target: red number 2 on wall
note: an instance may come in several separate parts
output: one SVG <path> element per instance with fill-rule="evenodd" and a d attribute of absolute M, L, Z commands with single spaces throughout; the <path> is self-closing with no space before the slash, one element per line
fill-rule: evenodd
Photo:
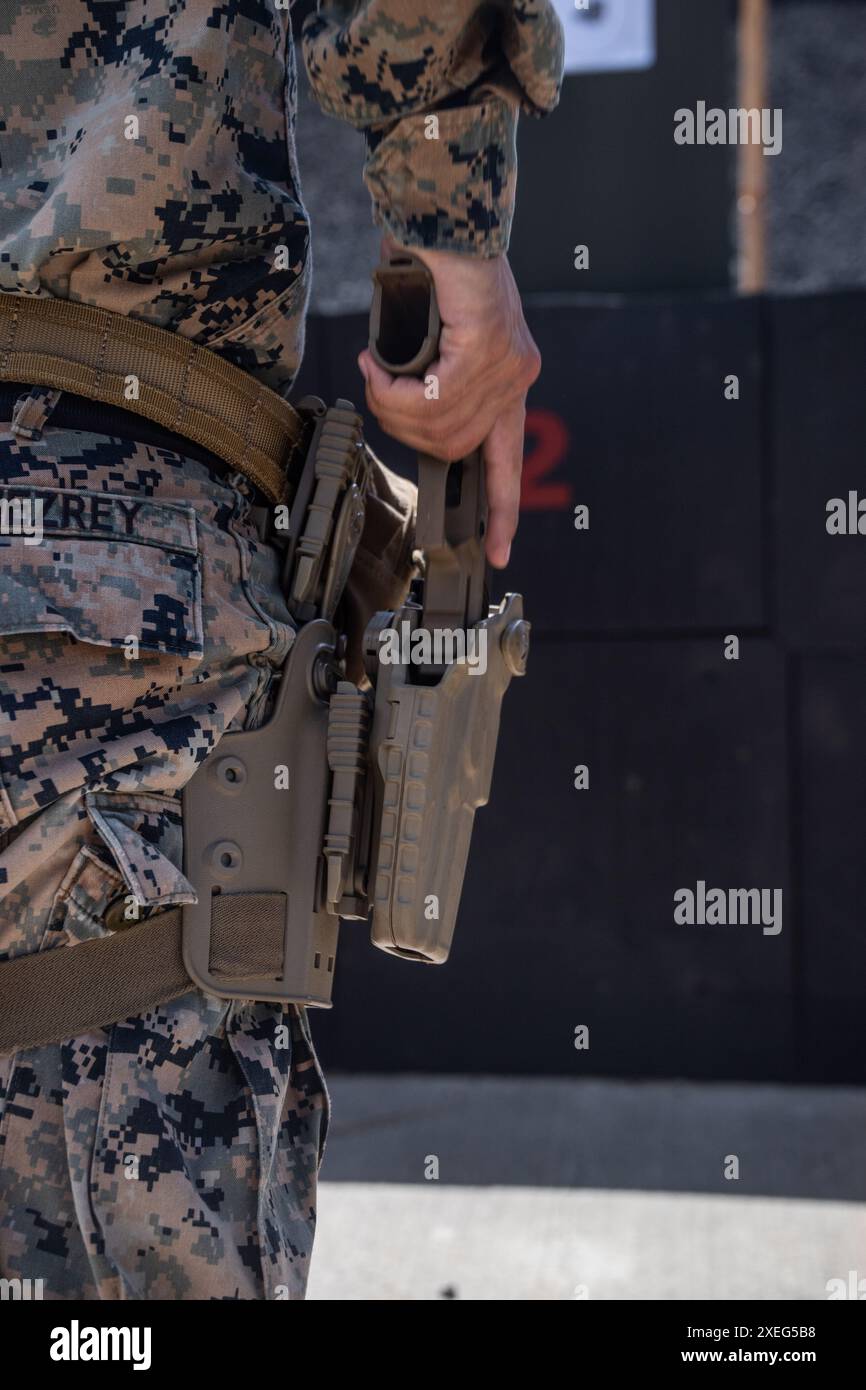
<path fill-rule="evenodd" d="M 525 456 L 522 480 L 521 511 L 569 510 L 574 491 L 568 481 L 551 479 L 551 475 L 566 458 L 569 444 L 569 433 L 564 421 L 554 412 L 542 409 L 532 409 L 527 412 L 525 429 L 529 447 Z"/>

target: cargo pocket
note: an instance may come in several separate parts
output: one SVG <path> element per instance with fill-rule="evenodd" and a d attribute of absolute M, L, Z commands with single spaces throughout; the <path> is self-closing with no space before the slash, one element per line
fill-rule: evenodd
<path fill-rule="evenodd" d="M 0 638 L 35 633 L 67 633 L 81 642 L 118 649 L 134 660 L 140 651 L 166 653 L 197 662 L 203 655 L 201 572 L 195 510 L 190 504 L 158 502 L 133 496 L 84 490 L 0 485 Z"/>
<path fill-rule="evenodd" d="M 177 865 L 182 862 L 183 836 L 180 802 L 174 798 L 157 794 L 144 794 L 136 796 L 87 792 L 84 799 L 88 816 L 127 886 L 129 902 L 123 920 L 135 921 L 135 911 L 142 912 L 197 902 L 196 891 Z"/>
<path fill-rule="evenodd" d="M 182 825 L 180 803 L 170 796 L 157 794 L 126 795 L 106 793 L 84 793 L 84 806 L 91 829 L 86 842 L 79 848 L 58 891 L 43 948 L 61 944 L 63 936 L 74 943 L 132 926 L 158 910 L 196 901 L 195 890 L 178 867 L 182 853 Z"/>

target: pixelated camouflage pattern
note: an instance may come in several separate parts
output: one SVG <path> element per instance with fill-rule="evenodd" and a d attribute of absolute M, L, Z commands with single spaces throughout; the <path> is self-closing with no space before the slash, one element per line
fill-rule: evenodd
<path fill-rule="evenodd" d="M 288 391 L 300 363 L 309 286 L 309 223 L 302 201 L 295 154 L 296 76 L 288 9 L 272 0 L 125 0 L 48 0 L 0 5 L 0 291 L 57 296 L 111 309 L 198 340 L 280 391 Z M 493 255 L 507 247 L 515 187 L 515 127 L 518 107 L 538 115 L 556 103 L 562 60 L 561 28 L 549 0 L 359 0 L 322 6 L 306 21 L 304 47 L 310 79 L 324 109 L 365 129 L 369 149 L 366 172 L 377 221 L 406 243 Z M 428 140 L 424 112 L 438 114 L 439 138 Z"/>
<path fill-rule="evenodd" d="M 38 546 L 7 529 L 0 542 L 0 958 L 74 944 L 104 932 L 120 911 L 146 915 L 195 896 L 182 871 L 181 789 L 225 731 L 258 723 L 294 634 L 278 591 L 275 554 L 258 543 L 237 488 L 216 482 L 206 467 L 169 451 L 40 425 L 49 400 L 39 397 L 23 424 L 33 437 L 0 431 L 0 501 L 43 505 L 44 535 Z M 279 390 L 288 389 L 300 363 L 309 274 L 309 235 L 294 155 L 295 74 L 287 10 L 267 0 L 47 1 L 0 6 L 0 291 L 70 298 L 125 313 L 200 341 Z M 303 1010 L 224 1002 L 194 990 L 177 1002 L 78 1039 L 0 1059 L 0 1275 L 43 1280 L 48 1298 L 302 1298 L 314 1231 L 316 1178 L 327 1126 L 327 1096 Z M 556 103 L 562 39 L 549 0 L 362 1 L 319 8 L 307 28 L 307 61 L 322 105 L 365 129 L 376 219 L 407 243 L 493 254 L 506 244 L 514 185 L 514 123 L 518 107 L 538 114 Z M 439 118 L 438 140 L 428 140 L 425 115 Z"/>
<path fill-rule="evenodd" d="M 324 0 L 303 28 L 303 50 L 309 77 L 322 109 L 365 130 L 368 152 L 364 178 L 372 195 L 375 220 L 401 243 L 492 256 L 508 249 L 516 185 L 516 129 L 519 110 L 537 117 L 551 112 L 557 104 L 563 69 L 563 34 L 551 0 L 371 0 L 361 4 L 346 0 Z"/>
<path fill-rule="evenodd" d="M 111 917 L 135 920 L 196 896 L 182 872 L 181 789 L 225 731 L 258 723 L 294 633 L 276 583 L 277 554 L 259 543 L 239 489 L 217 481 L 204 465 L 158 448 L 49 427 L 27 442 L 0 431 L 0 497 L 26 493 L 44 502 L 44 539 L 32 546 L 23 535 L 0 534 L 0 888 L 0 956 L 6 958 L 102 936 Z M 317 1169 L 327 1124 L 327 1096 L 303 1011 L 266 1004 L 233 1004 L 193 991 L 178 1001 L 80 1038 L 0 1059 L 0 1276 L 45 1280 L 44 1298 L 303 1298 L 314 1231 Z M 134 634 L 139 654 L 128 658 L 120 644 Z"/>
<path fill-rule="evenodd" d="M 309 223 L 300 198 L 294 147 L 296 79 L 288 13 L 268 0 L 131 0 L 110 5 L 101 0 L 49 0 L 38 5 L 3 3 L 0 14 L 0 290 L 52 295 L 106 307 L 199 340 L 278 389 L 288 386 L 300 363 L 308 285 Z"/>

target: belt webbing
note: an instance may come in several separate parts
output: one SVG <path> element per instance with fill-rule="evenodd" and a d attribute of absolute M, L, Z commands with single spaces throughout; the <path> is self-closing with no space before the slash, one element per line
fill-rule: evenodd
<path fill-rule="evenodd" d="M 219 477 L 231 471 L 229 466 L 214 453 L 190 439 L 167 430 L 142 415 L 134 415 L 126 410 L 67 392 L 58 392 L 59 398 L 47 414 L 44 427 L 100 434 L 153 446 L 203 463 Z M 10 428 L 18 399 L 33 389 L 33 383 L 0 382 L 0 428 Z"/>
<path fill-rule="evenodd" d="M 196 987 L 184 968 L 181 941 L 182 909 L 176 907 L 113 934 L 0 962 L 0 1054 L 46 1045 L 134 1016 L 179 997 Z M 233 894 L 213 917 L 211 943 L 211 970 L 229 982 L 281 974 L 284 960 L 284 915 L 270 912 L 274 894 Z"/>
<path fill-rule="evenodd" d="M 0 379 L 64 390 L 136 413 L 209 449 L 255 483 L 272 503 L 283 500 L 286 472 L 293 450 L 302 440 L 303 424 L 295 409 L 278 394 L 205 347 L 170 332 L 105 309 L 49 297 L 1 293 L 0 298 Z"/>

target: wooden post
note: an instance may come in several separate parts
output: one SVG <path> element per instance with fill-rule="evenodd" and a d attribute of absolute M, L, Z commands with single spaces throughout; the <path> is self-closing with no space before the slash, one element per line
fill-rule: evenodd
<path fill-rule="evenodd" d="M 767 159 L 759 142 L 739 145 L 737 181 L 738 237 L 738 284 L 741 294 L 760 293 L 766 286 L 766 205 Z M 741 108 L 763 110 L 768 104 L 767 50 L 768 11 L 767 0 L 739 0 L 738 37 L 738 76 L 739 104 Z"/>

